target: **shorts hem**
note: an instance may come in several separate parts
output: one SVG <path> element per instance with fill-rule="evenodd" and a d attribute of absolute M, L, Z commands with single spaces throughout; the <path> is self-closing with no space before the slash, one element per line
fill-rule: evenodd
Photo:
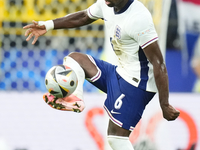
<path fill-rule="evenodd" d="M 107 113 L 111 121 L 118 126 L 123 128 L 123 123 L 113 117 L 112 115 L 105 105 L 103 106 Z M 131 127 L 127 130 L 133 131 L 134 127 L 130 126 Z"/>

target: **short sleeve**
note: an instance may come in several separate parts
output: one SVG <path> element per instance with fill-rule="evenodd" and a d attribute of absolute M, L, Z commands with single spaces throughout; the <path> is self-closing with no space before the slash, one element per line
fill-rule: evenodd
<path fill-rule="evenodd" d="M 88 8 L 87 11 L 88 16 L 92 19 L 98 20 L 97 19 L 103 18 L 103 15 L 101 7 L 101 1 L 99 0 L 97 0 L 96 3 L 95 3 Z"/>
<path fill-rule="evenodd" d="M 158 40 L 158 35 L 156 31 L 154 26 L 153 21 L 150 15 L 141 15 L 139 19 L 138 17 L 132 24 L 136 26 L 132 26 L 130 30 L 129 31 L 131 37 L 135 39 L 134 40 L 138 42 L 139 46 L 143 49 L 152 43 Z"/>

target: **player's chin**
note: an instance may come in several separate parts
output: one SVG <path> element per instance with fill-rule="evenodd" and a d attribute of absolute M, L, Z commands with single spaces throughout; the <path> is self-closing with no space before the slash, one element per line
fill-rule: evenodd
<path fill-rule="evenodd" d="M 114 4 L 108 1 L 105 1 L 106 5 L 109 7 L 114 7 Z"/>
<path fill-rule="evenodd" d="M 110 3 L 111 4 L 107 4 L 108 7 L 114 7 L 114 5 Z"/>

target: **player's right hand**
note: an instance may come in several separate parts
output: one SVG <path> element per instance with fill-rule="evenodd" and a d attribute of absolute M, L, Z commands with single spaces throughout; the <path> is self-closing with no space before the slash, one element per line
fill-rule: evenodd
<path fill-rule="evenodd" d="M 44 35 L 47 31 L 45 25 L 38 25 L 38 22 L 37 22 L 33 20 L 33 22 L 32 20 L 33 24 L 30 24 L 23 27 L 23 29 L 27 29 L 25 33 L 25 36 L 29 36 L 26 38 L 26 41 L 28 41 L 33 37 L 34 37 L 34 41 L 33 39 L 32 44 L 34 45 L 40 36 Z"/>

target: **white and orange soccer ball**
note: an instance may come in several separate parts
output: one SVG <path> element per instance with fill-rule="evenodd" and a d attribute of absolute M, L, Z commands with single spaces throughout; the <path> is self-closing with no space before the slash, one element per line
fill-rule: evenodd
<path fill-rule="evenodd" d="M 75 90 L 77 86 L 78 82 L 77 76 L 76 75 L 74 71 L 69 67 L 65 65 L 55 65 L 57 66 L 53 66 L 47 73 L 45 79 L 45 85 L 49 93 L 58 98 L 63 98 L 68 96 L 72 94 Z"/>

